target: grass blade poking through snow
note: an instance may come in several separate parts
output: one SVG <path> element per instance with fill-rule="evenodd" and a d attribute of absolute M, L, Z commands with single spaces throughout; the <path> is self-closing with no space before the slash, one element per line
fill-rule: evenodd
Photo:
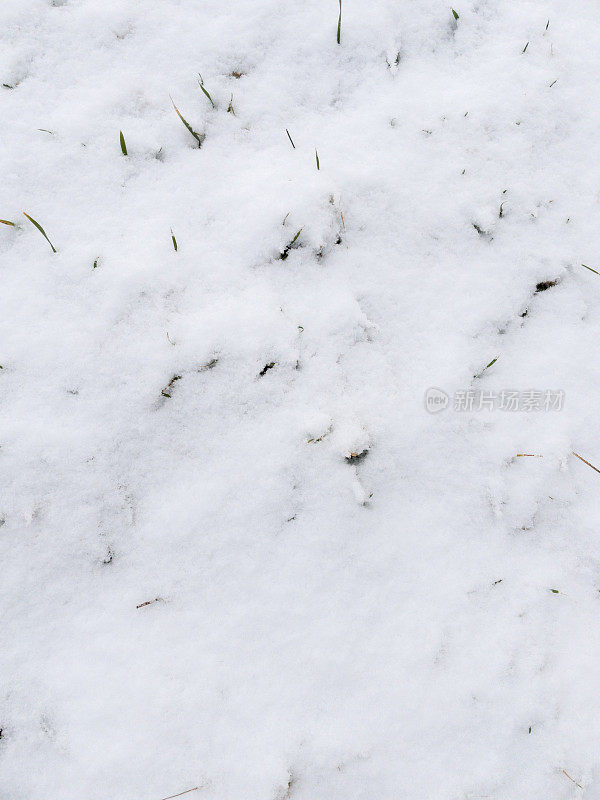
<path fill-rule="evenodd" d="M 50 245 L 53 253 L 57 252 L 55 248 L 42 227 L 37 221 L 27 214 L 28 213 L 23 212 L 27 219 L 39 230 Z"/>
<path fill-rule="evenodd" d="M 214 103 L 210 94 L 206 89 L 204 86 L 203 80 L 201 75 L 199 73 L 199 84 L 201 89 L 205 95 L 209 100 L 214 110 L 215 107 L 216 109 L 215 103 Z"/>
<path fill-rule="evenodd" d="M 316 162 L 317 170 L 320 170 L 320 162 L 319 160 L 318 151 L 315 149 Z"/>
<path fill-rule="evenodd" d="M 491 361 L 478 373 L 473 376 L 476 379 L 480 378 L 486 370 L 490 368 L 493 364 L 495 364 L 498 359 L 498 357 L 496 357 Z"/>
<path fill-rule="evenodd" d="M 124 136 L 122 131 L 120 131 L 120 142 L 121 150 L 124 156 L 127 156 L 128 154 L 125 141 Z"/>
<path fill-rule="evenodd" d="M 600 275 L 600 272 L 596 271 L 598 270 L 593 269 L 588 266 L 584 264 L 581 264 L 581 266 L 594 273 L 598 275 Z M 0 220 L 1 221 L 3 222 L 3 220 Z M 10 224 L 12 223 L 7 223 Z"/>
<path fill-rule="evenodd" d="M 293 148 L 295 149 L 295 145 L 289 132 L 287 128 L 286 131 L 286 133 Z"/>
<path fill-rule="evenodd" d="M 0 223 L 4 224 L 9 226 L 16 227 L 16 225 L 15 223 L 8 220 L 0 219 Z"/>
<path fill-rule="evenodd" d="M 174 102 L 172 98 L 170 98 L 175 111 L 182 122 L 186 128 L 195 139 L 198 143 L 198 147 L 201 148 L 204 138 L 203 134 L 202 136 L 196 132 L 182 115 L 177 107 Z"/>
<path fill-rule="evenodd" d="M 171 229 L 171 235 L 173 246 L 176 253 L 178 249 L 178 248 L 176 239 L 173 233 L 172 227 Z"/>
<path fill-rule="evenodd" d="M 341 24 L 342 4 L 342 0 L 339 0 L 339 14 L 337 30 L 337 44 L 340 45 L 341 43 Z"/>
<path fill-rule="evenodd" d="M 293 238 L 284 248 L 280 255 L 280 259 L 283 260 L 287 259 L 289 252 L 294 246 L 303 229 L 304 228 L 300 228 Z"/>
<path fill-rule="evenodd" d="M 455 21 L 459 21 L 457 20 L 461 17 L 460 16 L 452 7 L 451 11 Z"/>

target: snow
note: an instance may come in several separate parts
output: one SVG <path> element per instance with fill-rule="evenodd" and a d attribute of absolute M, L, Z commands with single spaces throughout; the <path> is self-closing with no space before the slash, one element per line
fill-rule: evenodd
<path fill-rule="evenodd" d="M 599 800 L 600 787 L 598 694 L 600 555 L 597 521 L 600 476 L 574 455 L 600 466 L 598 415 L 600 278 L 580 264 L 599 269 L 600 165 L 597 8 L 583 0 L 461 0 L 458 21 L 442 0 L 343 0 L 340 46 L 336 42 L 338 2 L 253 0 L 13 0 L 0 6 L 2 116 L 0 217 L 18 226 L 0 225 L 0 463 L 1 467 L 0 796 L 5 800 L 157 800 L 192 789 L 185 797 L 212 800 L 455 800 L 537 798 Z M 551 411 L 453 410 L 455 392 L 564 391 L 564 408 Z M 429 386 L 449 394 L 448 409 L 430 415 L 423 402 Z M 177 116 L 170 99 L 204 140 L 201 149 Z M 26 218 L 23 210 L 43 227 L 57 253 Z M 217 108 L 200 90 L 199 73 Z"/>

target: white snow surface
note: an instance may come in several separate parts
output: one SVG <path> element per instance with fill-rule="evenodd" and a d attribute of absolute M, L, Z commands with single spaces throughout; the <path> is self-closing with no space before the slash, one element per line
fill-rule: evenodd
<path fill-rule="evenodd" d="M 337 45 L 337 0 L 6 0 L 0 7 L 0 216 L 18 226 L 0 225 L 0 605 L 0 795 L 3 800 L 156 800 L 190 790 L 189 800 L 600 800 L 600 544 L 598 524 L 600 476 L 571 452 L 600 467 L 600 278 L 580 264 L 600 270 L 600 10 L 594 0 L 457 0 L 458 21 L 442 0 L 342 0 L 341 45 Z M 565 391 L 562 411 L 425 411 L 426 388 Z M 176 115 L 169 97 L 204 141 L 201 149 Z M 56 255 L 22 211 L 38 221 L 58 251 Z M 278 257 L 301 228 L 285 260 Z"/>

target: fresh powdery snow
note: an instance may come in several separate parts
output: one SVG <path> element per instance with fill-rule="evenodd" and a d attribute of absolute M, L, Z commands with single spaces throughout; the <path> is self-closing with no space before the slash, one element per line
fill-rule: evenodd
<path fill-rule="evenodd" d="M 600 5 L 594 0 L 431 0 L 342 0 L 319 0 L 5 0 L 0 7 L 0 469 L 0 797 L 5 800 L 345 800 L 600 800 L 600 317 Z"/>

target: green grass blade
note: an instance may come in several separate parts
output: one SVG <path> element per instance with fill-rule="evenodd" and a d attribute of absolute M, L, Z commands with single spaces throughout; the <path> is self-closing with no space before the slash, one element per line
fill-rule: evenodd
<path fill-rule="evenodd" d="M 342 0 L 339 0 L 339 14 L 337 30 L 337 44 L 340 45 L 341 43 L 341 24 L 342 4 Z"/>
<path fill-rule="evenodd" d="M 27 214 L 28 213 L 23 212 L 27 219 L 39 230 L 50 245 L 53 253 L 57 252 L 51 241 L 49 239 L 46 233 L 42 227 L 37 221 Z"/>
<path fill-rule="evenodd" d="M 316 162 L 317 170 L 320 170 L 320 162 L 319 160 L 318 151 L 315 149 Z"/>
<path fill-rule="evenodd" d="M 161 390 L 161 394 L 163 397 L 170 398 L 172 397 L 171 393 L 172 387 L 176 381 L 181 380 L 182 376 L 180 375 L 173 375 L 167 385 Z"/>
<path fill-rule="evenodd" d="M 178 247 L 177 242 L 172 230 L 172 227 L 171 230 L 171 235 L 173 246 L 176 253 L 178 249 Z"/>
<path fill-rule="evenodd" d="M 499 357 L 495 357 L 492 361 L 487 364 L 481 371 L 473 376 L 476 380 L 477 379 L 481 378 L 484 372 L 488 369 L 494 364 L 495 364 Z"/>
<path fill-rule="evenodd" d="M 215 107 L 216 109 L 215 103 L 214 103 L 210 94 L 206 89 L 204 86 L 203 80 L 201 75 L 199 75 L 199 84 L 201 89 L 205 95 L 209 100 L 214 110 Z"/>
<path fill-rule="evenodd" d="M 191 135 L 195 138 L 198 143 L 198 147 L 200 148 L 204 140 L 204 136 L 197 133 L 182 115 L 177 107 L 174 102 L 172 98 L 170 98 L 175 111 L 182 122 Z"/>
<path fill-rule="evenodd" d="M 581 266 L 594 273 L 598 275 L 600 275 L 600 272 L 597 271 L 584 264 L 581 264 Z M 1 219 L 0 221 L 2 221 Z"/>
<path fill-rule="evenodd" d="M 288 245 L 288 248 L 292 247 L 298 238 L 302 230 L 302 227 L 295 235 Z"/>
<path fill-rule="evenodd" d="M 127 156 L 128 154 L 125 141 L 124 136 L 122 131 L 120 131 L 120 144 L 122 152 L 124 156 Z"/>
<path fill-rule="evenodd" d="M 304 228 L 300 228 L 292 239 L 284 248 L 280 255 L 280 259 L 283 260 L 287 259 L 289 252 L 293 247 L 298 238 Z"/>
<path fill-rule="evenodd" d="M 459 14 L 452 8 L 451 10 L 455 21 L 457 21 L 459 18 Z"/>
<path fill-rule="evenodd" d="M 4 224 L 9 226 L 16 227 L 16 224 L 13 222 L 8 220 L 0 219 L 0 223 Z"/>
<path fill-rule="evenodd" d="M 292 146 L 296 150 L 295 145 L 289 132 L 287 128 L 286 131 L 286 132 Z"/>

